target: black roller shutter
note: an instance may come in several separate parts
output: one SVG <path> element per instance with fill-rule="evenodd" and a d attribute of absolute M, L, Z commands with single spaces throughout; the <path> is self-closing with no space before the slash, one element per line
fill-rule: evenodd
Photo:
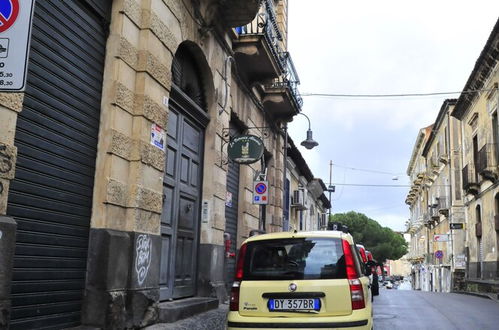
<path fill-rule="evenodd" d="M 33 25 L 28 79 L 23 108 L 18 118 L 15 141 L 18 151 L 15 179 L 11 182 L 7 214 L 14 217 L 18 224 L 12 288 L 12 304 L 11 329 L 60 329 L 80 324 L 82 296 L 85 283 L 86 262 L 95 170 L 95 163 L 100 115 L 102 80 L 107 34 L 106 18 L 84 1 L 43 0 L 36 3 Z"/>
<path fill-rule="evenodd" d="M 238 209 L 238 202 L 240 165 L 234 162 L 229 162 L 227 176 L 227 191 L 231 196 L 231 203 L 226 203 L 225 211 L 226 223 L 226 227 L 225 232 L 230 234 L 231 242 L 230 252 L 235 253 L 238 247 L 237 242 Z M 231 258 L 226 258 L 226 283 L 229 289 L 234 279 L 235 269 L 235 257 Z"/>

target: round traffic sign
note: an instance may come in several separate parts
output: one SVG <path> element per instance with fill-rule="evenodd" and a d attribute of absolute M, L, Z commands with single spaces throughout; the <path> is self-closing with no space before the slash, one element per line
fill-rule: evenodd
<path fill-rule="evenodd" d="M 437 250 L 435 253 L 435 257 L 438 259 L 442 259 L 443 257 L 443 251 L 441 250 Z"/>
<path fill-rule="evenodd" d="M 256 193 L 260 194 L 264 194 L 266 192 L 267 188 L 267 186 L 265 185 L 266 184 L 261 182 L 255 185 L 255 189 Z"/>
<path fill-rule="evenodd" d="M 17 19 L 19 12 L 19 0 L 4 0 L 0 2 L 0 33 L 5 31 L 11 27 Z"/>

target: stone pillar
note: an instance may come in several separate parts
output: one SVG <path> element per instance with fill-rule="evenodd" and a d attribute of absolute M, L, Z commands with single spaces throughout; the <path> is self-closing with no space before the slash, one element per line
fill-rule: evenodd
<path fill-rule="evenodd" d="M 164 46 L 165 42 L 176 45 L 175 36 L 160 19 L 168 19 L 173 23 L 172 16 L 161 18 L 167 8 L 165 4 L 156 2 L 161 8 L 161 13 L 152 10 L 150 1 L 125 0 L 113 2 L 103 81 L 102 105 L 93 202 L 87 269 L 87 278 L 82 315 L 83 324 L 108 329 L 117 329 L 142 327 L 154 322 L 157 316 L 157 303 L 159 299 L 159 271 L 161 255 L 160 216 L 162 211 L 163 177 L 165 162 L 165 151 L 150 144 L 151 127 L 153 123 L 165 129 L 167 125 L 167 106 L 162 102 L 169 94 L 171 80 L 170 71 L 172 55 Z"/>
<path fill-rule="evenodd" d="M 0 134 L 0 329 L 8 328 L 10 317 L 10 308 L 11 304 L 10 293 L 14 253 L 15 249 L 16 222 L 11 218 L 5 216 L 7 212 L 7 204 L 10 182 L 15 177 L 15 167 L 16 163 L 17 149 L 14 145 L 14 140 L 18 113 L 22 110 L 22 106 L 24 95 L 23 93 L 0 93 Z"/>

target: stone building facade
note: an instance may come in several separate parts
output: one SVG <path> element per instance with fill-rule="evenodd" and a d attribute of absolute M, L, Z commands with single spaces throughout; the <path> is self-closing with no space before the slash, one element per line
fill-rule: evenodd
<path fill-rule="evenodd" d="M 454 283 L 459 283 L 464 276 L 464 266 L 462 262 L 464 255 L 464 229 L 451 229 L 451 225 L 457 224 L 463 225 L 465 220 L 462 194 L 460 185 L 461 171 L 461 158 L 460 145 L 461 130 L 460 121 L 450 115 L 456 103 L 455 99 L 449 99 L 444 102 L 438 114 L 422 153 L 427 162 L 426 185 L 428 192 L 428 203 L 427 207 L 428 213 L 425 223 L 429 230 L 429 236 L 430 240 L 428 254 L 430 260 L 431 276 L 431 290 L 438 292 L 451 292 Z"/>
<path fill-rule="evenodd" d="M 112 329 L 139 327 L 158 321 L 169 322 L 182 315 L 172 313 L 171 306 L 180 301 L 197 311 L 215 306 L 226 299 L 236 248 L 252 229 L 280 231 L 283 225 L 285 123 L 300 111 L 302 102 L 297 89 L 298 79 L 287 46 L 287 0 L 191 0 L 184 1 L 162 0 L 80 0 L 66 1 L 37 1 L 35 8 L 26 91 L 22 93 L 0 93 L 0 327 L 15 329 L 38 328 L 65 328 L 81 324 Z M 227 145 L 231 136 L 250 134 L 263 138 L 265 149 L 262 161 L 249 165 L 237 165 L 227 159 Z M 269 182 L 270 202 L 262 208 L 252 204 L 253 180 L 257 172 L 264 173 Z"/>
<path fill-rule="evenodd" d="M 289 224 L 286 230 L 309 231 L 326 229 L 327 223 L 327 218 L 326 213 L 330 206 L 330 202 L 326 197 L 324 193 L 328 190 L 322 179 L 315 178 L 302 155 L 292 140 L 288 138 L 287 168 L 286 177 L 288 189 L 285 190 L 285 213 L 289 215 Z"/>
<path fill-rule="evenodd" d="M 476 291 L 486 290 L 490 292 L 499 292 L 499 262 L 499 221 L 499 187 L 498 175 L 499 127 L 498 115 L 499 55 L 499 20 L 495 26 L 485 46 L 476 62 L 475 66 L 465 86 L 464 91 L 480 90 L 480 93 L 462 93 L 451 115 L 461 120 L 462 130 L 462 188 L 467 221 L 466 250 L 467 264 L 466 273 L 467 287 Z"/>
<path fill-rule="evenodd" d="M 430 282 L 429 261 L 428 253 L 429 239 L 429 230 L 424 221 L 428 218 L 428 192 L 425 184 L 427 169 L 427 164 L 425 159 L 422 154 L 425 145 L 432 131 L 432 125 L 420 130 L 413 148 L 410 161 L 408 166 L 407 173 L 411 181 L 411 188 L 405 202 L 409 205 L 410 213 L 410 217 L 407 223 L 407 230 L 411 237 L 409 246 L 408 259 L 412 265 L 411 273 L 413 279 L 412 284 L 414 289 L 428 291 Z"/>
<path fill-rule="evenodd" d="M 498 20 L 459 98 L 455 100 L 445 100 L 435 122 L 431 127 L 421 130 L 407 171 L 413 183 L 406 200 L 410 207 L 411 215 L 407 228 L 412 237 L 409 259 L 413 264 L 412 273 L 416 289 L 435 291 L 462 290 L 492 293 L 499 292 L 499 268 L 498 264 L 499 234 L 499 174 L 498 168 L 499 140 L 499 122 L 497 118 L 498 93 L 499 25 Z M 436 258 L 436 251 L 442 251 L 442 258 Z M 438 242 L 439 235 L 444 237 L 445 241 Z"/>

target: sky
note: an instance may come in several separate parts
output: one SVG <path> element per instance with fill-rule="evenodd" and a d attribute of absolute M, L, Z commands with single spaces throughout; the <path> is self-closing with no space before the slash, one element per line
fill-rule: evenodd
<path fill-rule="evenodd" d="M 299 76 L 301 93 L 352 94 L 398 94 L 444 92 L 457 92 L 462 90 L 498 18 L 499 4 L 497 0 L 454 1 L 442 0 L 399 1 L 385 0 L 371 1 L 289 0 L 288 47 Z M 410 212 L 405 200 L 409 187 L 370 187 L 348 186 L 339 184 L 410 185 L 406 172 L 419 129 L 433 124 L 444 99 L 458 98 L 459 94 L 439 96 L 382 98 L 378 99 L 305 96 L 302 112 L 310 118 L 313 137 L 320 145 L 310 151 L 300 147 L 301 152 L 315 176 L 329 185 L 329 162 L 333 161 L 332 182 L 336 184 L 336 192 L 332 194 L 332 213 L 359 212 L 394 230 L 403 231 Z M 296 116 L 289 126 L 290 135 L 297 145 L 305 139 L 308 122 L 303 116 Z"/>

